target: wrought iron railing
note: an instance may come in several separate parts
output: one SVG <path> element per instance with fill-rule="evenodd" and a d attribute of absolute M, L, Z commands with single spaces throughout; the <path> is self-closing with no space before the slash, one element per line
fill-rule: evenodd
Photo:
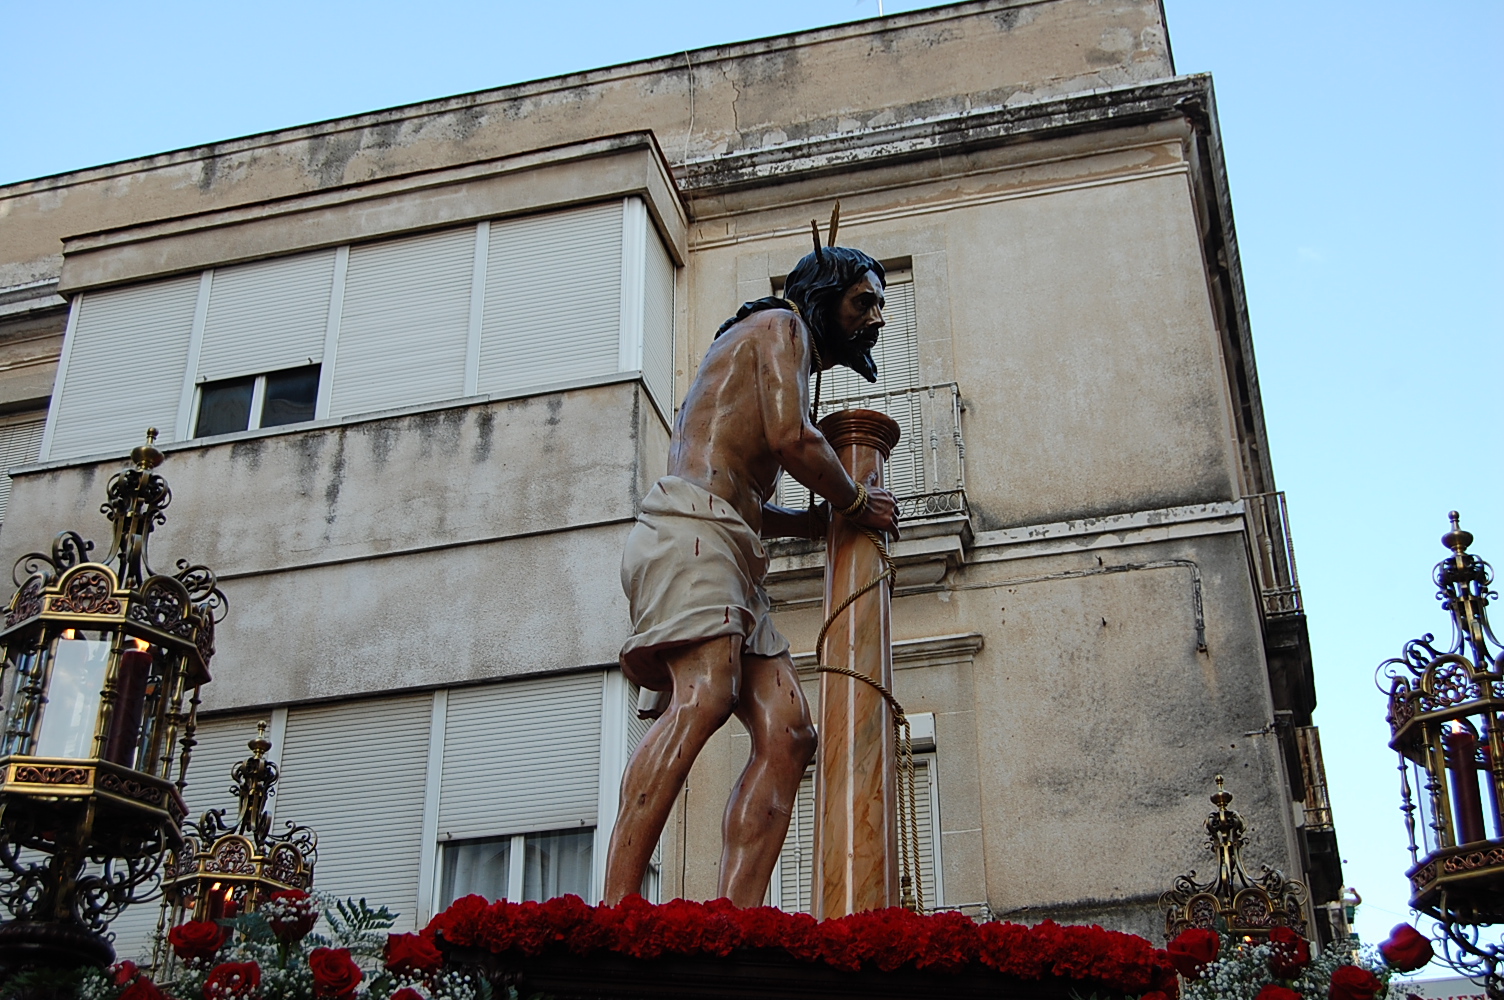
<path fill-rule="evenodd" d="M 1302 613 L 1303 608 L 1284 491 L 1244 496 L 1244 500 L 1251 531 L 1253 553 L 1264 610 L 1267 615 L 1285 615 Z"/>
<path fill-rule="evenodd" d="M 871 409 L 883 412 L 897 421 L 903 433 L 887 465 L 885 484 L 898 497 L 901 520 L 920 520 L 965 514 L 965 449 L 961 426 L 962 403 L 956 382 L 949 382 L 890 392 L 877 392 L 821 401 L 819 416 L 845 409 Z M 799 508 L 809 503 L 808 490 L 785 474 L 779 482 L 776 502 L 783 506 Z"/>

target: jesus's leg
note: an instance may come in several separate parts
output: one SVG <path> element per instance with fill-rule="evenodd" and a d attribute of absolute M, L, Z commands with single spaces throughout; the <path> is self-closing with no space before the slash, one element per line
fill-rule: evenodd
<path fill-rule="evenodd" d="M 742 907 L 761 905 L 788 828 L 802 776 L 816 749 L 816 733 L 790 657 L 786 652 L 776 657 L 743 656 L 742 691 L 735 712 L 746 726 L 751 737 L 751 756 L 729 799 L 723 823 L 723 850 L 718 893 Z"/>
<path fill-rule="evenodd" d="M 623 777 L 620 809 L 610 842 L 604 888 L 605 902 L 614 905 L 627 895 L 640 891 L 642 879 L 669 813 L 693 763 L 709 737 L 725 723 L 736 704 L 740 682 L 742 636 L 732 634 L 666 652 L 663 656 L 673 680 L 672 700 L 664 714 L 650 728 L 629 761 Z"/>

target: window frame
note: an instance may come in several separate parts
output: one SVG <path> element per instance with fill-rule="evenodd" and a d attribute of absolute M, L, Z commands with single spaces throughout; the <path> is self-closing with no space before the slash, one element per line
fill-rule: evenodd
<path fill-rule="evenodd" d="M 314 395 L 315 415 L 306 420 L 270 425 L 276 428 L 294 428 L 317 420 L 317 406 L 324 384 L 324 363 L 316 362 L 311 364 L 258 373 L 252 376 L 252 390 L 246 427 L 235 431 L 226 431 L 211 435 L 199 434 L 204 388 L 218 384 L 239 381 L 247 376 L 196 382 L 193 391 L 189 440 L 195 440 L 265 429 L 262 425 L 268 377 L 279 373 L 295 371 L 305 368 L 315 368 L 319 370 L 318 383 Z"/>

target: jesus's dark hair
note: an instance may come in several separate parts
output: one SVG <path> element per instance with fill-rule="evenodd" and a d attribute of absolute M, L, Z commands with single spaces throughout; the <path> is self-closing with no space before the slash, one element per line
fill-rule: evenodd
<path fill-rule="evenodd" d="M 716 337 L 751 314 L 765 309 L 786 308 L 793 302 L 810 329 L 820 353 L 828 361 L 847 365 L 870 381 L 876 381 L 876 367 L 870 353 L 870 347 L 855 348 L 832 336 L 834 320 L 833 314 L 846 290 L 870 270 L 885 284 L 886 274 L 881 263 L 858 249 L 835 246 L 822 248 L 803 257 L 786 278 L 783 297 L 769 296 L 746 303 L 717 330 Z"/>

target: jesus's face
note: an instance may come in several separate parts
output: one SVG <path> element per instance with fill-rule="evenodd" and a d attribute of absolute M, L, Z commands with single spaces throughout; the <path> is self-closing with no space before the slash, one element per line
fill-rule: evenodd
<path fill-rule="evenodd" d="M 841 337 L 859 351 L 869 350 L 876 343 L 881 329 L 885 324 L 882 311 L 885 304 L 884 286 L 874 271 L 868 270 L 855 282 L 845 290 L 836 313 L 837 324 Z"/>
<path fill-rule="evenodd" d="M 827 332 L 827 337 L 832 333 L 841 340 L 840 357 L 828 359 L 826 367 L 839 363 L 849 366 L 869 381 L 876 381 L 876 366 L 871 355 L 885 321 L 882 312 L 885 301 L 883 282 L 873 271 L 868 270 L 845 290 L 831 317 L 835 330 Z"/>

